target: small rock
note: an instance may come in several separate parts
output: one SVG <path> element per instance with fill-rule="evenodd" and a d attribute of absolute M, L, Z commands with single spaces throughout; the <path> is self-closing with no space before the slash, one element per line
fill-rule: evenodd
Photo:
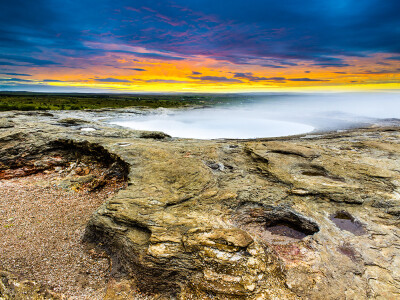
<path fill-rule="evenodd" d="M 311 193 L 307 190 L 303 189 L 294 189 L 290 190 L 291 195 L 292 194 L 304 196 L 302 195 L 308 195 Z"/>
<path fill-rule="evenodd" d="M 153 132 L 142 132 L 139 136 L 140 138 L 151 139 L 162 139 L 171 138 L 171 136 L 165 133 L 156 131 L 151 131 Z"/>
<path fill-rule="evenodd" d="M 57 122 L 63 124 L 64 124 L 68 126 L 69 125 L 75 125 L 83 123 L 88 123 L 88 121 L 80 119 L 74 118 L 64 118 L 66 119 L 62 119 Z"/>
<path fill-rule="evenodd" d="M 77 167 L 75 170 L 75 173 L 78 175 L 82 175 L 84 173 L 82 168 L 81 167 Z"/>
<path fill-rule="evenodd" d="M 210 168 L 214 170 L 216 170 L 223 171 L 225 168 L 223 164 L 222 163 L 214 162 L 206 162 L 206 165 Z"/>
<path fill-rule="evenodd" d="M 14 123 L 6 119 L 0 119 L 0 128 L 10 128 L 14 127 Z"/>

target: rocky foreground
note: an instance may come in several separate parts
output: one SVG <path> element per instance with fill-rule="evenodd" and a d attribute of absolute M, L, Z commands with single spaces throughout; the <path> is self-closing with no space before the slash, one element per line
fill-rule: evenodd
<path fill-rule="evenodd" d="M 335 133 L 249 141 L 223 140 L 208 141 L 181 139 L 173 139 L 162 133 L 150 133 L 110 127 L 103 123 L 72 119 L 61 119 L 48 113 L 6 113 L 0 120 L 0 179 L 4 180 L 62 168 L 64 163 L 83 158 L 98 162 L 107 172 L 83 182 L 91 189 L 100 188 L 108 178 L 126 180 L 127 186 L 98 208 L 86 226 L 81 241 L 107 253 L 112 262 L 110 270 L 112 281 L 103 297 L 107 299 L 133 299 L 128 285 L 147 295 L 170 299 L 394 299 L 400 298 L 400 127 L 367 128 Z M 27 283 L 13 275 L 13 269 L 0 272 L 0 299 L 42 299 L 63 298 L 48 287 Z M 61 156 L 69 160 L 56 160 Z"/>

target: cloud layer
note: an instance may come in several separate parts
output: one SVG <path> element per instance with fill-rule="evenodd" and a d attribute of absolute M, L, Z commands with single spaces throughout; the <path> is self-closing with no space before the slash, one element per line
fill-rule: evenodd
<path fill-rule="evenodd" d="M 349 84 L 355 80 L 346 74 L 367 74 L 371 75 L 394 74 L 386 81 L 399 82 L 398 73 L 400 57 L 400 0 L 331 0 L 285 1 L 263 0 L 200 1 L 190 0 L 154 1 L 146 0 L 87 0 L 75 1 L 53 0 L 16 0 L 0 2 L 0 77 L 3 82 L 17 82 L 22 80 L 19 76 L 31 76 L 33 81 L 50 83 L 65 82 L 84 85 L 95 84 L 122 84 L 131 83 L 140 89 L 140 85 L 153 83 L 188 84 L 190 88 L 210 84 L 237 85 L 330 84 Z M 373 82 L 378 83 L 384 79 L 374 77 Z M 367 82 L 365 78 L 357 78 L 357 82 Z"/>

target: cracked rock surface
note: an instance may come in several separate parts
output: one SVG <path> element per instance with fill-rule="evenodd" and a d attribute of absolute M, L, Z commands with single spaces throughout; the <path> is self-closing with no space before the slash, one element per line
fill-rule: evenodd
<path fill-rule="evenodd" d="M 124 278 L 132 278 L 141 292 L 156 293 L 166 298 L 193 299 L 392 299 L 400 297 L 400 195 L 400 130 L 396 127 L 368 128 L 314 136 L 303 136 L 247 141 L 178 139 L 108 126 L 100 122 L 84 124 L 95 127 L 95 131 L 81 132 L 78 125 L 64 126 L 49 117 L 13 115 L 8 121 L 13 127 L 4 126 L 0 127 L 0 143 L 3 155 L 13 155 L 10 159 L 18 161 L 21 146 L 37 152 L 46 145 L 68 140 L 77 145 L 86 144 L 97 145 L 128 166 L 128 186 L 98 208 L 87 225 L 83 241 L 95 243 L 112 257 L 113 272 Z"/>

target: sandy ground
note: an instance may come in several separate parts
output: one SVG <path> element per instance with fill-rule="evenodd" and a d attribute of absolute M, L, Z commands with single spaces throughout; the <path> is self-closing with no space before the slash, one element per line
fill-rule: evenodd
<path fill-rule="evenodd" d="M 123 183 L 111 183 L 107 185 L 100 191 L 92 192 L 60 188 L 58 184 L 63 176 L 56 172 L 51 172 L 33 175 L 26 177 L 0 180 L 0 269 L 7 270 L 25 279 L 30 279 L 42 284 L 54 291 L 65 295 L 70 299 L 100 299 L 104 297 L 106 284 L 110 275 L 110 262 L 106 254 L 96 251 L 81 243 L 85 225 L 91 215 L 104 201 L 118 190 L 123 187 Z"/>

